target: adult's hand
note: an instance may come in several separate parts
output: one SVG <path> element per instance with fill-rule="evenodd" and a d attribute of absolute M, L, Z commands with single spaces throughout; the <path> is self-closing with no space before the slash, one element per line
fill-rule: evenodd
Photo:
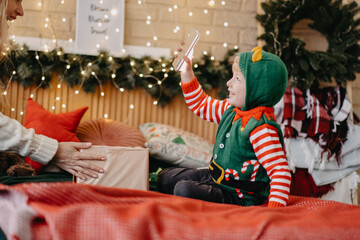
<path fill-rule="evenodd" d="M 78 150 L 90 148 L 92 144 L 83 142 L 60 142 L 58 148 L 57 152 L 52 160 L 53 164 L 70 173 L 77 177 L 85 180 L 86 176 L 96 178 L 99 176 L 94 172 L 103 173 L 104 169 L 92 164 L 88 163 L 82 160 L 105 160 L 104 156 L 81 152 Z"/>

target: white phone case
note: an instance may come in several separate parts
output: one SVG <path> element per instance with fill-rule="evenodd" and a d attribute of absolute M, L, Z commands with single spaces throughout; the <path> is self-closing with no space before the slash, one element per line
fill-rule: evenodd
<path fill-rule="evenodd" d="M 193 29 L 188 35 L 187 39 L 185 41 L 183 46 L 182 47 L 183 51 L 179 52 L 178 56 L 175 58 L 172 64 L 175 70 L 178 71 L 180 70 L 184 62 L 184 56 L 188 56 L 200 37 L 200 32 L 195 29 Z"/>

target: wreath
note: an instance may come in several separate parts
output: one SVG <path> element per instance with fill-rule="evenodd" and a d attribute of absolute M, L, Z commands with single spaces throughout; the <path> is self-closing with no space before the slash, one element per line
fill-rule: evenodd
<path fill-rule="evenodd" d="M 360 49 L 358 42 L 360 40 L 359 19 L 354 19 L 355 15 L 360 11 L 360 9 L 356 2 L 352 2 L 348 4 L 343 4 L 341 0 L 293 0 L 289 1 L 285 0 L 273 0 L 262 3 L 263 15 L 257 15 L 256 19 L 260 22 L 266 32 L 257 38 L 265 41 L 264 50 L 278 55 L 284 62 L 287 68 L 291 85 L 304 89 L 318 87 L 320 82 L 330 82 L 335 81 L 337 85 L 342 86 L 348 81 L 352 81 L 356 79 L 356 73 L 360 72 L 360 63 L 359 61 Z M 307 26 L 321 33 L 327 40 L 328 44 L 328 48 L 326 52 L 320 51 L 310 51 L 305 48 L 305 42 L 301 39 L 292 37 L 293 25 L 304 19 L 309 19 L 313 22 Z"/>

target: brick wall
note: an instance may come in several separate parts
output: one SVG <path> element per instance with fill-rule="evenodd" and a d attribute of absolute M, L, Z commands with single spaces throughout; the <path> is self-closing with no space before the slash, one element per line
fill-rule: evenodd
<path fill-rule="evenodd" d="M 215 5 L 210 6 L 210 0 L 141 0 L 142 4 L 138 4 L 138 0 L 125 0 L 125 45 L 134 45 L 145 46 L 148 42 L 155 47 L 170 48 L 173 52 L 177 48 L 179 41 L 185 38 L 186 34 L 193 28 L 197 28 L 202 34 L 194 55 L 199 58 L 203 51 L 208 51 L 217 58 L 222 58 L 227 49 L 237 45 L 240 51 L 248 51 L 255 46 L 258 29 L 257 23 L 254 17 L 257 12 L 257 4 L 264 0 L 226 0 L 223 6 L 220 0 L 214 0 Z M 76 19 L 76 0 L 39 0 L 35 1 L 23 1 L 25 16 L 20 18 L 11 24 L 10 35 L 24 36 L 63 39 L 75 39 Z M 310 50 L 317 49 L 322 51 L 325 43 L 320 34 L 308 29 L 305 22 L 298 24 L 294 31 L 294 35 L 304 38 Z M 355 111 L 360 113 L 360 82 L 358 78 L 351 86 L 352 98 Z M 47 16 L 52 23 L 52 27 L 44 28 Z M 177 26 L 181 27 L 175 34 L 174 31 Z M 145 23 L 150 15 L 150 24 Z M 226 21 L 229 27 L 223 26 Z M 158 40 L 153 40 L 155 35 Z M 228 47 L 223 47 L 225 42 Z M 191 11 L 192 16 L 188 16 Z M 209 36 L 205 33 L 209 31 Z M 359 4 L 360 0 L 356 0 Z"/>

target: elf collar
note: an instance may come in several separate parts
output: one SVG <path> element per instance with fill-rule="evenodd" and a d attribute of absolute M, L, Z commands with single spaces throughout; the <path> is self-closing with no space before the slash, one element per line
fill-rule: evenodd
<path fill-rule="evenodd" d="M 257 107 L 247 111 L 243 111 L 241 110 L 237 107 L 232 111 L 234 112 L 235 110 L 236 114 L 233 119 L 232 123 L 233 123 L 239 119 L 241 118 L 242 120 L 242 126 L 241 131 L 243 131 L 246 125 L 250 119 L 252 117 L 258 121 L 260 121 L 261 116 L 264 114 L 268 119 L 269 121 L 272 117 L 274 121 L 275 119 L 274 112 L 272 107 L 261 106 Z"/>

